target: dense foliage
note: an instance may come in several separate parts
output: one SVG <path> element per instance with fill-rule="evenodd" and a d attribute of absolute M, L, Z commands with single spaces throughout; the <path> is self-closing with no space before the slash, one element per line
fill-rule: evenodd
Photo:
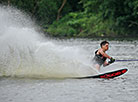
<path fill-rule="evenodd" d="M 50 35 L 60 37 L 85 37 L 96 36 L 100 37 L 102 36 L 111 37 L 134 36 L 134 37 L 138 35 L 138 1 L 136 0 L 1 0 L 0 3 L 7 5 L 11 5 L 25 11 L 25 12 L 29 13 L 32 17 L 36 18 L 38 22 L 44 29 L 44 31 L 49 33 Z"/>

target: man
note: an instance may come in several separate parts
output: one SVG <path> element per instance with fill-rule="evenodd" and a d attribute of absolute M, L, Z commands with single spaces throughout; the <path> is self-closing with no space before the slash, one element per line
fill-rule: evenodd
<path fill-rule="evenodd" d="M 106 66 L 116 61 L 114 60 L 116 59 L 114 59 L 104 52 L 106 52 L 108 50 L 109 46 L 109 42 L 105 41 L 102 41 L 100 45 L 102 47 L 96 51 L 95 54 L 94 59 L 93 57 L 94 65 L 99 72 L 100 70 L 101 65 Z M 108 62 L 106 60 L 107 58 L 111 60 Z"/>

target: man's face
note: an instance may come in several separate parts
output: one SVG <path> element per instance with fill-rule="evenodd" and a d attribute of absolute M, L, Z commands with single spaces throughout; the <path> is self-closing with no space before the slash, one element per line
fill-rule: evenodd
<path fill-rule="evenodd" d="M 109 44 L 107 42 L 106 44 L 101 47 L 106 51 L 109 49 Z"/>

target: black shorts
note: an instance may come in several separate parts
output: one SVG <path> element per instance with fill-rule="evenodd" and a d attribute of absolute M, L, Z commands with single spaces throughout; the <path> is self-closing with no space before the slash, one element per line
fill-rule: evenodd
<path fill-rule="evenodd" d="M 99 56 L 97 56 L 95 55 L 92 61 L 93 61 L 94 64 L 99 64 L 100 66 L 104 64 L 105 60 L 104 60 Z"/>

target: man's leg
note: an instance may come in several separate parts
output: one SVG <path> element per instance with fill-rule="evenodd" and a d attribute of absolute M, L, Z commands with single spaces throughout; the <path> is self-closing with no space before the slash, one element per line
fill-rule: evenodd
<path fill-rule="evenodd" d="M 103 65 L 104 67 L 109 65 L 109 64 L 106 60 Z"/>
<path fill-rule="evenodd" d="M 94 66 L 99 72 L 100 70 L 100 65 L 99 64 L 95 64 Z"/>

